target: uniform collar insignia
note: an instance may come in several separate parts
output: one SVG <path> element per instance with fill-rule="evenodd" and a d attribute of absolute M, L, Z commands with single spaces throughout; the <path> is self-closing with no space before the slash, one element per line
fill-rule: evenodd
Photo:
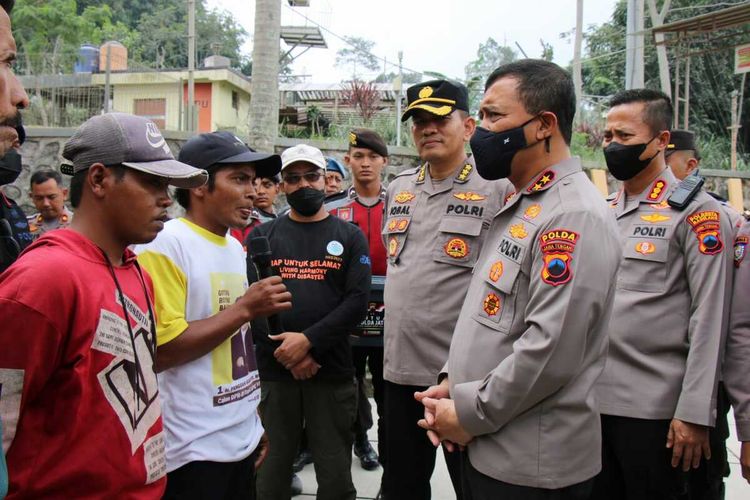
<path fill-rule="evenodd" d="M 463 184 L 467 182 L 471 174 L 474 169 L 473 165 L 469 163 L 465 163 L 465 164 L 459 171 L 455 178 L 455 182 Z"/>
<path fill-rule="evenodd" d="M 552 186 L 556 177 L 556 174 L 554 170 L 550 170 L 548 169 L 543 172 L 531 183 L 527 189 L 528 193 L 540 192 L 545 190 Z"/>
<path fill-rule="evenodd" d="M 425 163 L 419 168 L 417 178 L 415 182 L 417 184 L 422 184 L 424 183 L 426 178 L 426 174 L 427 164 Z"/>

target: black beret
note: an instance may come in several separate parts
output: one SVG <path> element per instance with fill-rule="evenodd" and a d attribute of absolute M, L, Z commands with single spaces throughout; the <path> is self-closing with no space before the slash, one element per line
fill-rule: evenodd
<path fill-rule="evenodd" d="M 375 131 L 367 129 L 354 129 L 349 134 L 349 147 L 367 148 L 382 156 L 387 157 L 388 155 L 388 150 L 386 145 L 382 138 Z"/>

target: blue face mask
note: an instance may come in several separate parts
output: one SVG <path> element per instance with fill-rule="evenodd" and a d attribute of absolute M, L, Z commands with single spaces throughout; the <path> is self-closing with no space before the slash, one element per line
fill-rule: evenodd
<path fill-rule="evenodd" d="M 500 132 L 493 132 L 478 126 L 470 140 L 470 145 L 479 175 L 486 180 L 494 180 L 506 178 L 510 175 L 512 161 L 516 153 L 521 150 L 534 145 L 527 143 L 524 132 L 524 127 L 539 117 L 535 116 L 525 122 L 520 126 Z"/>

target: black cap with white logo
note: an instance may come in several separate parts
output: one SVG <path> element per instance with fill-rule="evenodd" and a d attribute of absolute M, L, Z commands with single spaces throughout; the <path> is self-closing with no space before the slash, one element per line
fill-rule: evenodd
<path fill-rule="evenodd" d="M 250 148 L 238 136 L 226 131 L 220 131 L 209 133 L 203 133 L 188 140 L 183 146 L 178 156 L 179 160 L 199 168 L 210 170 L 223 165 L 230 164 L 252 163 L 255 167 L 257 177 L 262 178 L 272 177 L 278 174 L 281 168 L 281 160 L 279 155 L 268 153 L 257 152 Z"/>

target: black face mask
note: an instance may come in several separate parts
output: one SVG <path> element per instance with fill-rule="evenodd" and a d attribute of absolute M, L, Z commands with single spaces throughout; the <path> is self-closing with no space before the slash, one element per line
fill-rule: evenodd
<path fill-rule="evenodd" d="M 658 135 L 647 142 L 639 144 L 626 145 L 616 142 L 612 142 L 603 150 L 607 166 L 610 172 L 617 180 L 624 181 L 631 179 L 643 171 L 658 154 L 658 152 L 648 159 L 639 159 L 642 154 L 648 146 Z"/>
<path fill-rule="evenodd" d="M 323 204 L 325 196 L 325 192 L 309 187 L 303 187 L 287 195 L 287 200 L 291 208 L 303 216 L 309 217 L 316 214 Z"/>
<path fill-rule="evenodd" d="M 19 177 L 22 167 L 21 155 L 14 149 L 10 149 L 3 157 L 0 157 L 0 186 L 12 183 Z"/>
<path fill-rule="evenodd" d="M 478 173 L 483 178 L 487 180 L 495 180 L 508 177 L 511 172 L 511 164 L 515 154 L 519 151 L 535 144 L 527 144 L 524 132 L 524 127 L 539 117 L 535 116 L 519 126 L 502 132 L 493 132 L 481 127 L 477 127 L 470 140 L 470 146 L 473 153 Z"/>

